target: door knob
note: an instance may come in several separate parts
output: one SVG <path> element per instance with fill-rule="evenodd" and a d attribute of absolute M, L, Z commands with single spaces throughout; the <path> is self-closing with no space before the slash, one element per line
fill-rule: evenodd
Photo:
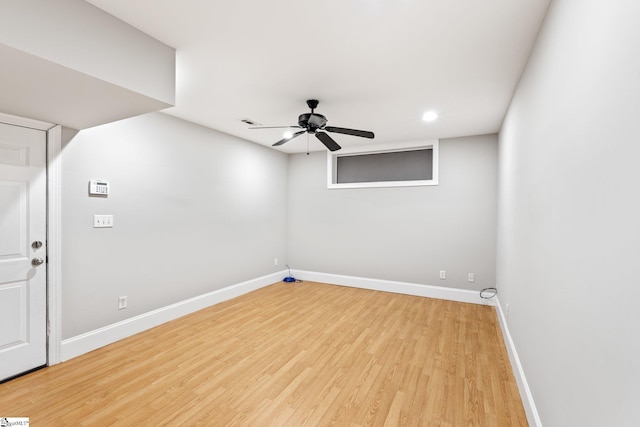
<path fill-rule="evenodd" d="M 32 246 L 33 249 L 38 249 L 42 247 L 43 245 L 44 244 L 40 241 L 34 241 L 31 246 Z"/>
<path fill-rule="evenodd" d="M 40 265 L 44 263 L 44 259 L 40 257 L 37 257 L 32 259 L 31 264 L 34 266 L 36 266 Z"/>

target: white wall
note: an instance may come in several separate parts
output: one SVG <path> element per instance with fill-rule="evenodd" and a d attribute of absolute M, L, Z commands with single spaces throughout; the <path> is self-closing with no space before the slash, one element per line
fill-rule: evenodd
<path fill-rule="evenodd" d="M 158 100 L 172 106 L 175 101 L 175 49 L 164 44 L 104 11 L 83 0 L 23 0 L 2 2 L 0 6 L 0 43 L 51 62 Z M 77 95 L 70 90 L 69 96 Z"/>
<path fill-rule="evenodd" d="M 14 115 L 36 119 L 77 129 L 82 129 L 167 108 L 175 103 L 175 50 L 133 27 L 83 0 L 24 0 L 0 2 L 0 103 L 0 111 Z"/>
<path fill-rule="evenodd" d="M 208 292 L 281 270 L 286 256 L 287 156 L 267 148 L 159 113 L 154 113 L 74 133 L 66 128 L 63 136 L 68 140 L 62 150 L 62 263 L 62 334 L 65 339 Z M 88 197 L 89 179 L 103 179 L 110 181 L 111 193 L 107 198 Z M 114 214 L 113 229 L 92 229 L 93 214 Z M 128 296 L 128 308 L 119 312 L 117 308 L 118 296 Z M 276 256 L 281 260 L 280 266 L 273 266 Z"/>
<path fill-rule="evenodd" d="M 291 155 L 289 163 L 289 265 L 295 269 L 352 276 L 477 290 L 495 284 L 495 247 L 497 195 L 497 135 L 440 140 L 439 185 L 426 187 L 347 189 L 327 189 L 325 152 Z M 467 273 L 476 273 L 476 283 L 467 282 Z M 447 271 L 447 280 L 439 280 L 439 270 Z"/>
<path fill-rule="evenodd" d="M 500 132 L 500 173 L 497 281 L 502 309 L 509 312 L 508 323 L 542 422 L 546 426 L 636 426 L 640 419 L 640 374 L 638 325 L 640 325 L 638 263 L 640 259 L 640 167 L 640 25 L 640 2 L 628 0 L 597 1 L 553 0 L 537 42 Z"/>

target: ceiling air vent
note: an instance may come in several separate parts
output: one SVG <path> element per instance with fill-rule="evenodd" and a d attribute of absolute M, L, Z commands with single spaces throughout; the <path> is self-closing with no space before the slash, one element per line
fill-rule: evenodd
<path fill-rule="evenodd" d="M 262 126 L 262 125 L 252 120 L 247 118 L 244 118 L 240 120 L 240 121 L 250 126 Z"/>

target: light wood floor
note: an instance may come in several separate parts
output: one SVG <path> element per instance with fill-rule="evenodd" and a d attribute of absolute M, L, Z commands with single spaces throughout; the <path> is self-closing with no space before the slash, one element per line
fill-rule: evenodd
<path fill-rule="evenodd" d="M 526 419 L 495 315 L 491 307 L 306 282 L 302 283 L 279 283 L 201 311 L 68 361 L 0 385 L 0 416 L 27 416 L 33 426 L 87 425 L 155 426 L 160 425 L 189 426 L 305 426 L 527 426 Z"/>

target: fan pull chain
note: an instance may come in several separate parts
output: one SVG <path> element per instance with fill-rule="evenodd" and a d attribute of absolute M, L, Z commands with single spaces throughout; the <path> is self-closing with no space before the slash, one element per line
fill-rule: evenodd
<path fill-rule="evenodd" d="M 309 133 L 307 133 L 307 153 L 305 154 L 309 155 Z"/>

